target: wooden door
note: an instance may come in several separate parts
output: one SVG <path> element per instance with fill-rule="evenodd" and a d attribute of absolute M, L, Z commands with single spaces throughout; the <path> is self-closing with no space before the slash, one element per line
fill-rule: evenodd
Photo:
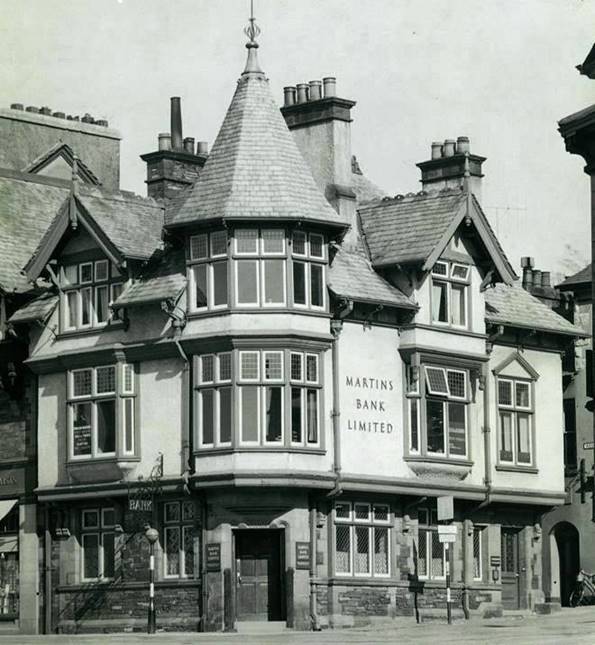
<path fill-rule="evenodd" d="M 520 576 L 519 553 L 519 533 L 518 529 L 510 528 L 501 528 L 501 570 L 502 592 L 502 603 L 504 609 L 520 609 Z"/>
<path fill-rule="evenodd" d="M 282 620 L 281 568 L 280 567 L 281 531 L 255 529 L 236 531 L 236 577 L 237 619 L 241 621 L 271 621 Z"/>

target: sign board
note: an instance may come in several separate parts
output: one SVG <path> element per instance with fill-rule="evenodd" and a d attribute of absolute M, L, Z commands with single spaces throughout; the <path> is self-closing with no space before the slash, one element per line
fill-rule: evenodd
<path fill-rule="evenodd" d="M 206 565 L 207 571 L 221 571 L 221 543 L 210 543 L 206 545 Z"/>
<path fill-rule="evenodd" d="M 457 525 L 438 525 L 438 531 L 439 541 L 442 543 L 452 543 L 456 541 L 457 531 Z"/>
<path fill-rule="evenodd" d="M 137 512 L 152 512 L 152 498 L 129 498 L 129 510 Z"/>
<path fill-rule="evenodd" d="M 583 445 L 583 449 L 586 450 L 590 450 L 595 449 L 595 442 L 584 442 Z"/>
<path fill-rule="evenodd" d="M 441 543 L 452 543 L 456 542 L 456 534 L 445 534 L 443 533 L 438 535 L 440 544 Z"/>
<path fill-rule="evenodd" d="M 437 511 L 438 521 L 448 521 L 454 519 L 454 500 L 453 496 L 441 496 L 437 498 Z"/>
<path fill-rule="evenodd" d="M 17 468 L 0 469 L 0 498 L 11 497 L 21 494 L 25 492 L 25 470 L 22 466 Z"/>
<path fill-rule="evenodd" d="M 296 542 L 296 548 L 295 569 L 305 569 L 310 569 L 311 551 L 310 542 Z"/>
<path fill-rule="evenodd" d="M 91 455 L 92 451 L 91 440 L 91 429 L 90 428 L 78 428 L 73 434 L 73 453 L 75 456 L 80 455 Z"/>
<path fill-rule="evenodd" d="M 493 567 L 499 567 L 501 564 L 501 560 L 500 556 L 491 556 L 490 559 L 490 566 Z"/>

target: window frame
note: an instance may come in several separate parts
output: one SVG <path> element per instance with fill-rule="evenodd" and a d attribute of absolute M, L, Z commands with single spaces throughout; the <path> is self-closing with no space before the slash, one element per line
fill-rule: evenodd
<path fill-rule="evenodd" d="M 194 501 L 185 499 L 186 500 L 171 500 L 163 502 L 161 506 L 162 516 L 161 515 L 162 559 L 162 576 L 164 580 L 185 579 L 197 579 L 198 565 L 200 551 L 197 547 L 199 544 L 200 538 L 199 533 L 196 529 L 196 514 L 197 510 Z M 179 569 L 178 573 L 168 573 L 169 556 L 167 546 L 167 536 L 168 530 L 179 530 L 178 557 L 178 565 Z M 187 573 L 186 565 L 185 532 L 186 528 L 191 530 L 192 550 L 193 554 L 192 573 Z M 179 511 L 177 519 L 167 520 L 167 507 L 176 506 Z M 191 518 L 187 519 L 184 518 L 184 508 L 185 506 L 193 509 Z"/>
<path fill-rule="evenodd" d="M 188 237 L 186 258 L 188 289 L 187 307 L 190 314 L 224 310 L 230 308 L 230 264 L 229 260 L 230 254 L 230 239 L 226 229 L 217 228 L 206 232 L 196 233 Z M 215 304 L 215 264 L 222 264 L 226 266 L 226 282 L 225 287 L 226 303 Z M 204 266 L 206 287 L 205 291 L 206 305 L 197 307 L 196 289 L 197 285 L 196 271 Z M 213 240 L 216 236 L 225 234 L 225 253 L 213 253 Z M 206 252 L 204 256 L 195 255 L 194 240 L 204 239 Z"/>
<path fill-rule="evenodd" d="M 95 507 L 81 509 L 80 522 L 79 542 L 80 554 L 80 578 L 82 582 L 103 582 L 115 579 L 116 559 L 116 538 L 115 507 Z M 85 537 L 97 536 L 97 554 L 98 576 L 86 577 L 85 572 L 86 559 L 85 552 Z M 105 552 L 105 536 L 112 536 L 114 544 L 114 560 L 113 564 L 114 576 L 105 576 L 106 565 Z M 85 514 L 90 513 L 97 513 L 97 524 L 94 526 L 85 526 Z M 114 514 L 114 523 L 110 524 L 105 521 L 105 516 L 108 511 Z"/>
<path fill-rule="evenodd" d="M 469 329 L 471 321 L 471 283 L 472 265 L 459 262 L 453 262 L 445 260 L 438 260 L 431 269 L 430 274 L 430 321 L 432 325 L 457 329 Z M 434 289 L 434 285 L 446 285 L 446 321 L 442 321 L 434 317 L 435 300 Z M 453 288 L 457 289 L 463 286 L 464 304 L 464 323 L 453 322 Z M 467 268 L 467 273 L 466 278 L 461 278 L 453 275 L 455 268 Z M 444 267 L 445 273 L 438 273 L 435 267 Z"/>
<path fill-rule="evenodd" d="M 134 363 L 114 363 L 112 364 L 79 368 L 68 370 L 66 374 L 67 451 L 69 463 L 119 458 L 138 459 L 138 377 Z M 114 451 L 99 452 L 99 434 L 98 405 L 106 401 L 114 401 Z M 75 406 L 89 404 L 90 418 L 88 423 L 90 435 L 90 454 L 75 455 L 75 429 L 74 425 L 75 415 Z M 98 392 L 98 370 L 114 369 L 114 390 Z M 79 395 L 75 394 L 75 374 L 90 372 L 90 391 Z M 129 450 L 126 445 L 126 419 L 129 410 L 131 417 L 131 434 L 132 446 Z M 131 389 L 126 389 L 126 370 L 130 370 L 130 379 Z"/>
<path fill-rule="evenodd" d="M 535 407 L 535 379 L 528 376 L 524 377 L 509 376 L 505 374 L 497 374 L 495 381 L 495 399 L 497 415 L 498 433 L 498 445 L 497 464 L 505 468 L 534 468 L 536 456 Z M 527 416 L 527 437 L 529 444 L 529 461 L 522 461 L 519 459 L 520 447 L 519 420 L 520 416 Z M 511 459 L 503 458 L 503 436 L 502 417 L 503 413 L 510 415 L 511 423 L 510 429 L 511 435 Z M 500 399 L 500 383 L 511 383 L 511 404 L 502 403 Z M 517 389 L 518 385 L 527 386 L 529 405 L 525 406 L 517 404 Z"/>
<path fill-rule="evenodd" d="M 435 536 L 438 536 L 438 527 L 437 514 L 435 509 L 427 508 L 420 508 L 418 511 L 418 517 L 417 536 L 415 540 L 415 545 L 417 553 L 416 568 L 418 580 L 436 580 L 443 581 L 446 577 L 446 550 L 443 542 L 437 542 L 441 545 L 442 553 L 442 575 L 434 575 L 432 569 L 433 555 L 432 551 Z M 425 532 L 425 550 L 426 574 L 419 574 L 419 568 L 420 551 L 419 542 L 419 536 L 421 532 Z M 421 520 L 425 517 L 425 521 Z"/>
<path fill-rule="evenodd" d="M 355 500 L 343 500 L 334 504 L 332 508 L 332 572 L 334 576 L 342 578 L 350 578 L 387 579 L 391 577 L 392 561 L 392 537 L 393 519 L 390 504 L 382 502 L 378 503 Z M 337 562 L 337 536 L 339 527 L 349 527 L 349 555 L 348 559 L 349 571 L 338 571 Z M 356 565 L 355 560 L 357 544 L 357 530 L 367 529 L 368 541 L 367 561 L 368 565 L 368 571 L 356 571 Z M 386 531 L 386 542 L 387 550 L 385 556 L 387 573 L 375 573 L 376 547 L 376 530 Z M 367 518 L 356 518 L 355 506 L 363 506 L 368 508 Z M 387 519 L 381 520 L 376 518 L 376 507 L 382 507 L 386 509 Z M 340 506 L 348 508 L 348 517 L 341 517 L 337 515 L 337 508 Z"/>

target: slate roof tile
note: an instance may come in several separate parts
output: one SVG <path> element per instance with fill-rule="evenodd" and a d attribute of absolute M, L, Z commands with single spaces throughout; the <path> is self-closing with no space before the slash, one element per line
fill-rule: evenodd
<path fill-rule="evenodd" d="M 37 321 L 37 320 L 44 321 L 51 315 L 59 301 L 59 296 L 53 293 L 47 292 L 32 300 L 19 309 L 9 318 L 9 322 L 14 323 L 23 323 Z"/>
<path fill-rule="evenodd" d="M 426 260 L 431 253 L 466 200 L 465 194 L 459 190 L 439 191 L 441 192 L 406 196 L 402 198 L 376 200 L 362 205 L 358 209 L 365 240 L 370 252 L 372 264 L 401 263 Z"/>
<path fill-rule="evenodd" d="M 182 206 L 168 214 L 168 225 L 185 224 L 219 218 L 263 218 L 300 219 L 345 225 L 342 219 L 326 200 L 316 185 L 310 170 L 298 149 L 293 137 L 289 130 L 271 93 L 268 81 L 262 73 L 243 73 L 238 82 L 237 88 L 205 166 Z"/>
<path fill-rule="evenodd" d="M 553 311 L 539 300 L 527 292 L 517 282 L 512 286 L 500 283 L 485 291 L 486 311 L 486 320 L 492 323 L 508 325 L 583 337 L 585 336 L 585 332 Z"/>
<path fill-rule="evenodd" d="M 592 265 L 590 264 L 578 272 L 570 276 L 566 277 L 564 281 L 557 285 L 558 288 L 571 288 L 576 285 L 580 284 L 589 283 L 592 281 Z"/>
<path fill-rule="evenodd" d="M 67 188 L 49 184 L 0 177 L 0 288 L 6 291 L 26 292 L 32 287 L 20 272 L 33 253 L 56 214 L 68 198 L 69 192 Z"/>
<path fill-rule="evenodd" d="M 340 249 L 334 259 L 329 271 L 328 285 L 331 291 L 337 295 L 361 302 L 370 302 L 411 309 L 417 308 L 416 303 L 399 289 L 392 285 L 381 276 L 375 272 L 365 254 L 363 247 L 352 250 Z"/>

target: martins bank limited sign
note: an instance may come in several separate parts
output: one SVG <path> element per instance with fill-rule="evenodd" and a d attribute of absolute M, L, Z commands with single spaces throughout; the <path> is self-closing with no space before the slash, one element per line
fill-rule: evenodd
<path fill-rule="evenodd" d="M 347 394 L 344 407 L 345 429 L 350 432 L 358 432 L 382 435 L 389 435 L 393 433 L 394 427 L 393 423 L 396 416 L 395 404 L 396 388 L 392 379 L 381 378 L 353 374 L 345 376 L 344 387 Z"/>

